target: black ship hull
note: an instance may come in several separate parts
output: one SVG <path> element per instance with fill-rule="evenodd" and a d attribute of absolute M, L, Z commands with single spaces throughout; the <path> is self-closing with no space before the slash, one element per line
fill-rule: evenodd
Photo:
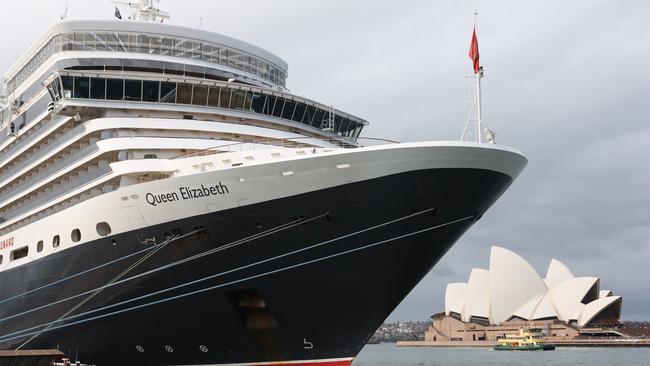
<path fill-rule="evenodd" d="M 5 349 L 35 349 L 58 348 L 74 359 L 100 366 L 129 365 L 201 365 L 270 363 L 284 361 L 304 361 L 306 365 L 320 361 L 334 365 L 349 365 L 376 329 L 452 245 L 477 220 L 513 181 L 509 176 L 489 170 L 471 169 L 430 169 L 397 174 L 171 222 L 111 236 L 53 254 L 0 274 L 0 348 Z"/>

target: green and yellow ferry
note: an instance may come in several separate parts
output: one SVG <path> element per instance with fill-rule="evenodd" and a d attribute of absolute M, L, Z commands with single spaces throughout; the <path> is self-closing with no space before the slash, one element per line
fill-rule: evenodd
<path fill-rule="evenodd" d="M 555 346 L 551 344 L 546 344 L 543 337 L 541 328 L 533 328 L 527 327 L 520 329 L 518 334 L 509 334 L 497 339 L 498 345 L 494 346 L 494 350 L 554 350 Z"/>

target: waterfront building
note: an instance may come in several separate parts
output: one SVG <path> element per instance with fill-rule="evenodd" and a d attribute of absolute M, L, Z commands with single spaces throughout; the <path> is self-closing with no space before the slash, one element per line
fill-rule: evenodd
<path fill-rule="evenodd" d="M 614 295 L 611 290 L 600 290 L 600 279 L 596 277 L 577 277 L 560 261 L 552 258 L 545 278 L 540 277 L 535 270 L 524 258 L 509 250 L 497 246 L 491 248 L 489 270 L 474 268 L 471 272 L 467 283 L 451 283 L 447 285 L 445 296 L 445 312 L 432 316 L 433 324 L 425 336 L 425 340 L 461 340 L 465 341 L 494 340 L 499 336 L 517 332 L 522 325 L 533 325 L 544 328 L 549 337 L 574 338 L 580 335 L 604 334 L 617 335 L 622 304 L 622 297 Z"/>

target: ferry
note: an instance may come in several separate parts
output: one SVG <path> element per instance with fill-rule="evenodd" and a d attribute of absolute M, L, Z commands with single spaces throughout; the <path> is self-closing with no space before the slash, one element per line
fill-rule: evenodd
<path fill-rule="evenodd" d="M 312 365 L 349 366 L 376 329 L 446 252 L 481 217 L 515 180 L 528 161 L 517 149 L 481 141 L 364 142 L 362 134 L 370 122 L 352 114 L 293 93 L 287 87 L 289 64 L 273 53 L 243 41 L 209 31 L 170 24 L 168 15 L 151 0 L 141 0 L 124 4 L 132 9 L 128 20 L 116 7 L 115 20 L 62 20 L 50 26 L 5 73 L 0 103 L 0 350 L 60 349 L 73 361 L 109 366 L 128 362 L 133 365 Z M 330 63 L 345 62 L 346 57 L 333 56 Z"/>
<path fill-rule="evenodd" d="M 542 329 L 530 327 L 523 327 L 519 329 L 518 334 L 506 334 L 505 336 L 498 339 L 498 345 L 494 346 L 494 350 L 522 350 L 526 351 L 535 350 L 555 350 L 555 345 L 545 343 Z"/>

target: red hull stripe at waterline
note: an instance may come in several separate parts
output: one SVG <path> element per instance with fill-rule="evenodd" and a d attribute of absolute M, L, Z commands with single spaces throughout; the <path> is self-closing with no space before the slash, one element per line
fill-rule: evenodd
<path fill-rule="evenodd" d="M 249 363 L 226 364 L 212 365 L 215 366 L 288 366 L 286 365 L 295 366 L 349 366 L 352 364 L 353 358 L 339 358 L 337 359 L 307 360 L 295 361 L 275 361 L 271 362 Z"/>

